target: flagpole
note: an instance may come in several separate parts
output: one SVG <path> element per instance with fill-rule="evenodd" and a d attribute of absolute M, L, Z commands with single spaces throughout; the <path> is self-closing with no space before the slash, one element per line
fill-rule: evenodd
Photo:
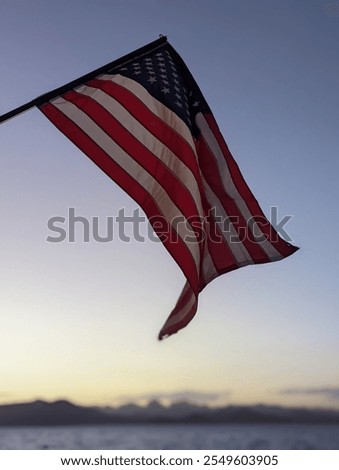
<path fill-rule="evenodd" d="M 0 124 L 11 119 L 16 116 L 30 109 L 35 106 L 36 106 L 36 100 L 38 99 L 35 99 L 10 111 L 0 116 Z"/>
<path fill-rule="evenodd" d="M 134 60 L 138 57 L 150 52 L 167 42 L 167 37 L 162 35 L 158 39 L 122 57 L 92 71 L 64 85 L 46 93 L 4 114 L 0 116 L 0 124 L 7 121 L 32 108 L 36 106 L 40 106 L 46 102 L 68 91 L 68 90 L 80 85 L 113 68 L 119 67 L 133 59 Z"/>

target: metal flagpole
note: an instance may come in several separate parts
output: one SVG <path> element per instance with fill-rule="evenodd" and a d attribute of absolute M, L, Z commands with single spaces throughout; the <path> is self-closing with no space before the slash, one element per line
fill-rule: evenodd
<path fill-rule="evenodd" d="M 85 82 L 90 80 L 103 73 L 115 68 L 120 67 L 124 64 L 141 56 L 157 48 L 162 44 L 167 42 L 167 37 L 160 35 L 159 39 L 156 40 L 124 56 L 78 78 L 64 85 L 46 93 L 12 110 L 0 116 L 0 124 L 11 119 L 35 106 L 40 106 L 43 104 L 75 87 L 80 85 Z"/>

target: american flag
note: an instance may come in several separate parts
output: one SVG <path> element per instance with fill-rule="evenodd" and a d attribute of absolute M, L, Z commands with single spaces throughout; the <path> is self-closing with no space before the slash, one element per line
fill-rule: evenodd
<path fill-rule="evenodd" d="M 171 335 L 187 325 L 196 314 L 199 294 L 209 282 L 220 275 L 243 266 L 280 260 L 294 253 L 298 249 L 282 239 L 267 220 L 241 174 L 221 134 L 210 109 L 199 88 L 184 62 L 166 39 L 161 39 L 139 50 L 93 77 L 51 99 L 39 106 L 42 112 L 76 145 L 141 206 L 159 237 L 186 277 L 186 282 L 181 295 L 159 334 L 159 339 Z"/>

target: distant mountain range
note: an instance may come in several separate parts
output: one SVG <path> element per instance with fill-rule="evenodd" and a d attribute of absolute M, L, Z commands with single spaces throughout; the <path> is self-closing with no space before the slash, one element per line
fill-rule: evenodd
<path fill-rule="evenodd" d="M 290 424 L 339 424 L 339 411 L 333 410 L 298 408 L 290 408 L 275 406 L 256 405 L 252 406 L 231 406 L 212 408 L 183 402 L 165 406 L 156 401 L 150 402 L 148 406 L 143 407 L 133 404 L 125 405 L 117 408 L 105 407 L 87 407 L 76 405 L 64 400 L 49 402 L 39 400 L 31 402 L 16 404 L 0 405 L 0 426 L 42 426 L 75 425 L 131 424 L 173 423 L 210 424 L 245 424 L 249 423 Z"/>

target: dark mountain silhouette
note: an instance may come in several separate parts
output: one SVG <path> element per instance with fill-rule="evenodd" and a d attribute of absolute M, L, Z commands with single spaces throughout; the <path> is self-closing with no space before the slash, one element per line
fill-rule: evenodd
<path fill-rule="evenodd" d="M 75 405 L 67 401 L 61 400 L 50 403 L 38 400 L 33 402 L 16 404 L 4 405 L 0 406 L 0 425 L 4 426 L 27 425 L 31 426 L 38 425 L 60 425 L 83 424 L 89 424 L 103 422 L 102 417 L 102 413 L 93 408 L 88 408 Z"/>
<path fill-rule="evenodd" d="M 183 402 L 165 406 L 156 401 L 152 401 L 148 406 L 143 407 L 133 404 L 125 405 L 117 408 L 105 407 L 87 407 L 76 405 L 64 400 L 49 402 L 38 400 L 33 402 L 4 405 L 0 405 L 0 426 L 40 426 L 110 424 L 184 423 L 245 424 L 265 423 L 276 424 L 339 424 L 339 411 L 333 410 L 298 408 L 288 408 L 276 406 L 255 405 L 251 406 L 232 406 L 213 408 Z"/>

